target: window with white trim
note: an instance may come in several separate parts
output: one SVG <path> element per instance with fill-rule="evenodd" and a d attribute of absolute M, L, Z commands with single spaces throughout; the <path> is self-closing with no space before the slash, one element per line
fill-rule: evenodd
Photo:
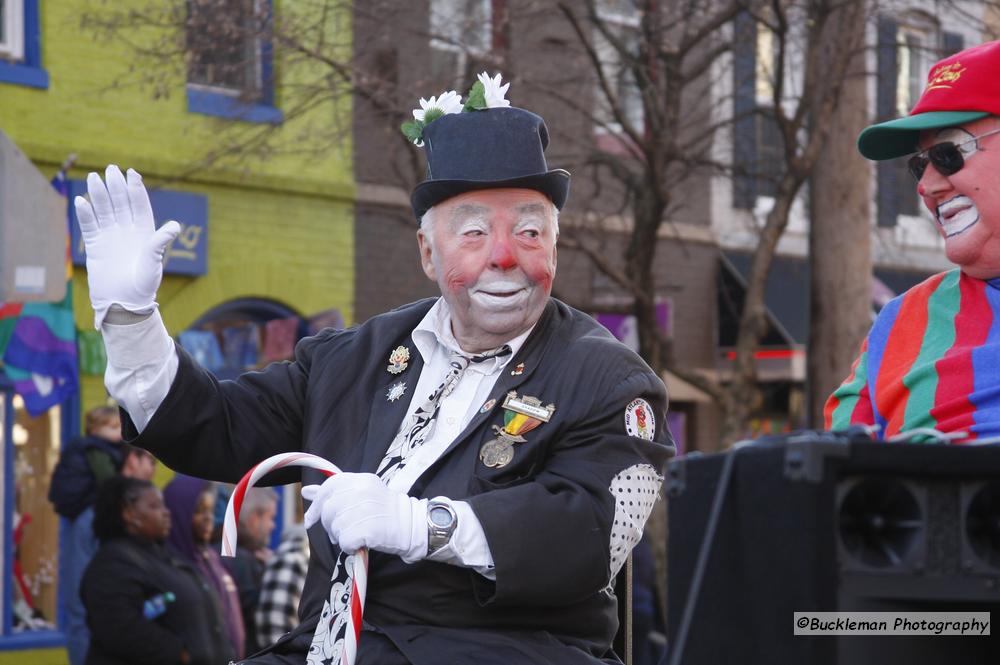
<path fill-rule="evenodd" d="M 774 196 L 777 188 L 777 182 L 784 169 L 784 142 L 775 115 L 775 93 L 777 70 L 777 52 L 779 41 L 774 32 L 762 23 L 756 23 L 756 65 L 755 80 L 757 113 L 755 119 L 757 151 L 756 157 L 757 191 L 758 196 Z"/>
<path fill-rule="evenodd" d="M 281 123 L 283 114 L 275 105 L 275 84 L 273 78 L 271 31 L 272 22 L 272 0 L 187 0 L 186 46 L 188 54 L 187 89 L 188 111 L 252 122 Z"/>
<path fill-rule="evenodd" d="M 913 10 L 879 15 L 878 24 L 876 123 L 908 115 L 922 94 L 930 68 L 939 60 L 962 49 L 963 41 L 962 35 L 942 30 L 936 18 L 922 11 Z M 878 162 L 877 223 L 879 227 L 893 227 L 897 225 L 899 215 L 916 216 L 920 214 L 921 206 L 914 181 L 907 171 L 905 159 L 897 159 Z"/>
<path fill-rule="evenodd" d="M 24 36 L 25 32 L 24 17 L 24 5 L 23 0 L 0 0 L 0 59 L 16 62 L 23 61 L 25 56 L 24 49 Z"/>
<path fill-rule="evenodd" d="M 429 15 L 431 63 L 431 74 L 434 80 L 444 82 L 462 93 L 480 72 L 492 70 L 489 59 L 493 46 L 493 0 L 430 0 Z"/>
<path fill-rule="evenodd" d="M 620 46 L 615 44 L 599 30 L 595 29 L 594 44 L 601 66 L 602 74 L 608 82 L 612 95 L 627 121 L 632 127 L 641 132 L 644 126 L 644 112 L 641 95 L 629 60 L 638 58 L 641 13 L 634 0 L 600 0 L 597 9 L 598 17 Z M 620 134 L 622 126 L 613 115 L 607 94 L 599 88 L 596 92 L 596 114 L 600 123 L 596 130 Z"/>
<path fill-rule="evenodd" d="M 896 114 L 901 117 L 907 115 L 918 100 L 923 91 L 926 79 L 931 67 L 941 56 L 939 48 L 940 37 L 937 24 L 929 17 L 921 13 L 910 13 L 904 15 L 897 28 L 896 42 L 897 48 Z"/>
<path fill-rule="evenodd" d="M 745 11 L 735 17 L 733 48 L 733 142 L 734 153 L 733 204 L 735 208 L 755 210 L 758 197 L 773 197 L 784 163 L 784 142 L 777 123 L 774 108 L 775 79 L 777 75 L 777 59 L 778 37 L 765 25 Z"/>
<path fill-rule="evenodd" d="M 263 86 L 260 57 L 261 43 L 261 14 L 263 9 L 257 0 L 188 0 L 187 42 L 189 55 L 188 83 L 235 96 L 257 99 Z"/>

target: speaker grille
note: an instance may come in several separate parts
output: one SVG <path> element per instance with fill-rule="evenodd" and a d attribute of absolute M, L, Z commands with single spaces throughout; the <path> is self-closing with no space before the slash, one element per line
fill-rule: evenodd
<path fill-rule="evenodd" d="M 912 570 L 918 558 L 918 551 L 925 536 L 923 514 L 924 495 L 919 488 L 899 479 L 884 477 L 851 478 L 841 483 L 838 511 L 838 533 L 840 548 L 843 555 L 842 565 L 845 570 L 872 570 L 902 572 Z"/>
<path fill-rule="evenodd" d="M 986 572 L 1000 573 L 1000 481 L 981 482 L 963 487 L 964 522 L 967 550 L 963 562 L 965 567 Z"/>

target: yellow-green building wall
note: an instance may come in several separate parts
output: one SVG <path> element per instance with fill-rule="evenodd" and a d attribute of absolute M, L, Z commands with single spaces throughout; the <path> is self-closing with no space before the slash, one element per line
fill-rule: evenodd
<path fill-rule="evenodd" d="M 349 131 L 342 131 L 343 141 L 319 158 L 281 149 L 264 160 L 250 155 L 227 164 L 202 167 L 198 161 L 233 128 L 254 131 L 255 125 L 189 112 L 182 66 L 167 78 L 166 95 L 154 97 L 153 88 L 133 82 L 138 78 L 129 49 L 122 41 L 109 41 L 80 26 L 84 11 L 114 11 L 113 3 L 64 0 L 40 3 L 42 65 L 51 80 L 46 90 L 0 82 L 0 127 L 49 178 L 71 152 L 78 156 L 70 177 L 80 179 L 113 163 L 140 171 L 147 185 L 204 195 L 208 203 L 208 274 L 195 277 L 166 275 L 157 297 L 168 331 L 175 336 L 213 307 L 234 299 L 259 298 L 276 301 L 302 315 L 337 307 L 348 324 L 353 320 L 354 269 L 353 206 L 354 192 Z M 329 103 L 280 129 L 277 147 L 294 147 L 310 124 L 348 126 L 349 105 Z M 66 664 L 64 648 L 0 651 L 0 664 Z M 93 326 L 84 267 L 74 268 L 73 297 L 77 327 L 86 330 Z M 81 376 L 81 411 L 106 402 L 106 393 L 101 376 Z M 294 71 L 277 71 L 275 106 L 283 108 L 282 81 L 306 79 L 317 73 L 302 65 Z M 349 17 L 340 16 L 331 29 L 350 32 Z M 132 35 L 136 44 L 155 35 Z M 350 49 L 349 40 L 341 33 L 338 39 Z"/>
<path fill-rule="evenodd" d="M 207 310 L 230 299 L 254 297 L 275 300 L 304 315 L 336 306 L 349 322 L 353 317 L 353 188 L 349 136 L 320 160 L 291 152 L 260 159 L 248 156 L 230 165 L 197 169 L 198 160 L 231 128 L 254 130 L 251 124 L 188 112 L 184 78 L 178 69 L 174 86 L 167 87 L 168 97 L 158 97 L 129 70 L 134 56 L 126 45 L 100 38 L 80 25 L 83 12 L 109 8 L 109 4 L 72 0 L 41 3 L 42 65 L 51 77 L 48 89 L 42 90 L 0 82 L 0 128 L 50 177 L 70 152 L 78 156 L 69 176 L 81 179 L 111 163 L 140 170 L 147 185 L 202 194 L 208 198 L 209 239 L 207 275 L 196 277 L 167 276 L 157 298 L 170 334 L 183 330 Z M 78 328 L 93 325 L 83 268 L 74 271 L 74 301 Z M 340 123 L 350 107 L 325 105 L 284 130 L 288 137 L 277 145 L 292 146 L 306 124 L 321 121 L 323 114 L 340 114 Z M 81 408 L 85 410 L 105 400 L 103 384 L 99 377 L 83 377 Z M 312 72 L 302 69 L 277 73 L 276 106 L 282 107 L 282 79 L 308 77 Z M 342 16 L 339 29 L 350 28 Z"/>

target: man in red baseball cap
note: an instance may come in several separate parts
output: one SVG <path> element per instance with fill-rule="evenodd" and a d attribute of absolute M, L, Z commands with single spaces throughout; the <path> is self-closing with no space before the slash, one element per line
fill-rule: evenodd
<path fill-rule="evenodd" d="M 867 127 L 858 138 L 859 151 L 872 161 L 906 157 L 921 197 L 944 241 L 946 256 L 959 268 L 934 276 L 893 300 L 880 312 L 847 379 L 830 398 L 826 406 L 826 427 L 834 430 L 853 424 L 877 425 L 883 438 L 898 437 L 919 428 L 934 428 L 955 442 L 982 441 L 1000 436 L 1000 116 L 1000 40 L 967 49 L 940 61 L 930 71 L 924 93 L 908 116 Z"/>

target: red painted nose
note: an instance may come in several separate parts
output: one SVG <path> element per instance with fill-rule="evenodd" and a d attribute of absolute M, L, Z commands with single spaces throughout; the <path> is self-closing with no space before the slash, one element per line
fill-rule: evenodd
<path fill-rule="evenodd" d="M 494 242 L 491 254 L 491 261 L 492 265 L 501 270 L 507 270 L 516 266 L 516 259 L 508 241 L 505 239 L 499 239 Z"/>

